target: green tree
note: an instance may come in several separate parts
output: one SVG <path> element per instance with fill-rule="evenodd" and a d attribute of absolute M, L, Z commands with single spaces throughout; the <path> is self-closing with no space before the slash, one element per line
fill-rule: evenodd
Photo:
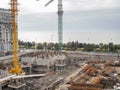
<path fill-rule="evenodd" d="M 55 43 L 55 49 L 58 50 L 58 43 Z"/>
<path fill-rule="evenodd" d="M 111 43 L 109 43 L 109 50 L 110 52 L 114 52 L 114 45 L 111 41 Z"/>
<path fill-rule="evenodd" d="M 43 45 L 40 43 L 38 43 L 37 48 L 38 49 L 43 49 Z"/>
<path fill-rule="evenodd" d="M 83 43 L 79 43 L 78 46 L 79 48 L 83 48 L 84 47 Z"/>
<path fill-rule="evenodd" d="M 108 52 L 109 47 L 108 44 L 104 44 L 103 47 L 104 51 L 107 52 Z"/>
<path fill-rule="evenodd" d="M 115 52 L 120 52 L 120 44 L 116 44 L 118 45 L 114 45 L 114 48 Z"/>

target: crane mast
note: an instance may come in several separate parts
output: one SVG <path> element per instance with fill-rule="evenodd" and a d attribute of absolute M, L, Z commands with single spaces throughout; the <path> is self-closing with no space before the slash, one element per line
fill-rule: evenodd
<path fill-rule="evenodd" d="M 60 56 L 62 54 L 62 50 L 63 36 L 63 9 L 62 0 L 58 0 L 58 13 L 57 11 L 58 17 L 58 52 Z M 55 0 L 51 0 L 46 4 L 44 5 L 46 6 L 48 5 L 53 1 Z"/>
<path fill-rule="evenodd" d="M 59 54 L 62 54 L 62 50 L 63 36 L 63 9 L 62 0 L 58 0 L 58 44 L 59 42 L 58 46 L 58 50 Z"/>
<path fill-rule="evenodd" d="M 11 9 L 12 23 L 12 30 L 13 44 L 13 68 L 8 71 L 13 74 L 18 74 L 22 73 L 22 69 L 19 62 L 18 51 L 18 25 L 17 21 L 18 13 L 18 1 L 16 0 L 11 0 L 10 6 L 11 4 Z M 62 48 L 63 36 L 63 22 L 62 24 L 63 20 L 62 22 L 63 18 L 63 9 L 62 0 L 58 0 L 58 13 L 57 11 L 58 15 L 58 51 L 61 56 L 62 52 Z M 54 0 L 50 0 L 45 6 L 46 6 L 52 2 Z"/>
<path fill-rule="evenodd" d="M 16 0 L 11 0 L 10 4 L 11 6 L 11 10 L 12 24 L 12 32 L 13 46 L 12 44 L 13 48 L 13 67 L 8 71 L 13 74 L 18 74 L 22 73 L 22 69 L 19 62 L 18 51 L 18 25 L 17 21 L 18 13 L 18 8 L 17 4 L 18 6 L 18 1 Z"/>

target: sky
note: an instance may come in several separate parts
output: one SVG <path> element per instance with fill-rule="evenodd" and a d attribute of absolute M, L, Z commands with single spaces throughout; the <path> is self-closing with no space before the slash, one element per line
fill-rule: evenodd
<path fill-rule="evenodd" d="M 120 0 L 63 0 L 63 8 L 64 12 L 63 17 L 63 41 L 64 43 L 72 41 L 77 41 L 84 43 L 107 43 L 112 42 L 116 44 L 120 44 Z M 58 21 L 57 8 L 58 0 L 55 0 L 50 4 L 46 7 L 43 6 L 50 0 L 38 0 L 40 1 L 32 0 L 17 0 L 19 1 L 19 5 L 18 26 L 19 33 L 18 33 L 20 41 L 21 40 L 27 41 L 44 42 L 58 42 Z M 1 8 L 10 8 L 9 2 L 11 1 L 9 0 L 1 0 L 0 7 Z"/>

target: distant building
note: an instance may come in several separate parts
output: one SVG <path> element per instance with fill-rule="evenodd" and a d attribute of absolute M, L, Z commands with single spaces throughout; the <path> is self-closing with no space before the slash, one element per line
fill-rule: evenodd
<path fill-rule="evenodd" d="M 11 17 L 10 9 L 6 9 L 0 8 L 0 52 L 3 51 L 3 52 L 12 51 L 12 30 Z"/>

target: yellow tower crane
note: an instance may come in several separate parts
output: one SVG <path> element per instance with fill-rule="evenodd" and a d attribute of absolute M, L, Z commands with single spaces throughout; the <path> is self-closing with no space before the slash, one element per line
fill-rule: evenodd
<path fill-rule="evenodd" d="M 43 77 L 46 75 L 44 74 L 30 75 L 18 75 L 23 73 L 23 71 L 19 61 L 18 50 L 18 25 L 17 21 L 18 13 L 18 3 L 17 1 L 19 0 L 11 0 L 10 4 L 11 6 L 11 13 L 12 23 L 11 21 L 12 25 L 12 37 L 13 41 L 12 39 L 13 45 L 12 44 L 13 48 L 13 66 L 9 71 L 9 73 L 13 74 L 17 74 L 15 75 L 13 75 L 6 78 L 6 77 L 2 79 L 0 79 L 0 83 L 5 81 L 9 81 L 8 87 L 15 89 L 18 89 L 24 86 L 25 85 L 24 78 L 29 77 Z"/>
<path fill-rule="evenodd" d="M 11 0 L 10 4 L 11 6 L 11 10 L 12 24 L 12 30 L 13 44 L 13 66 L 9 71 L 9 73 L 16 74 L 21 74 L 23 71 L 21 66 L 19 62 L 18 51 L 18 25 L 17 21 L 18 13 L 18 0 Z"/>
<path fill-rule="evenodd" d="M 18 9 L 17 4 L 18 6 L 18 1 L 16 0 L 11 0 L 10 4 L 11 6 L 11 11 L 12 25 L 12 32 L 13 46 L 13 66 L 9 71 L 9 73 L 16 74 L 21 74 L 23 71 L 21 66 L 19 62 L 18 51 L 18 25 L 17 21 L 18 13 Z"/>

